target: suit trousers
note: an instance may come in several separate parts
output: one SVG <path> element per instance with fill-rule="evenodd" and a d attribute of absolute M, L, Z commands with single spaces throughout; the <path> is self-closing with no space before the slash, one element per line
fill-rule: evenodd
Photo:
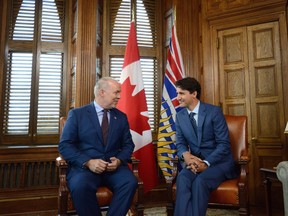
<path fill-rule="evenodd" d="M 174 216 L 205 216 L 208 205 L 210 193 L 215 189 L 226 179 L 225 174 L 221 169 L 216 166 L 212 167 L 209 167 L 204 171 L 200 173 L 194 174 L 191 170 L 184 168 L 180 172 L 177 177 L 176 184 L 177 187 L 176 192 L 176 201 L 175 205 Z"/>
<path fill-rule="evenodd" d="M 76 174 L 74 169 L 73 175 L 68 175 L 67 177 L 68 185 L 72 198 L 74 206 L 79 216 L 101 216 L 101 212 L 96 197 L 96 192 L 98 187 L 102 186 L 108 186 L 113 193 L 113 197 L 110 205 L 106 215 L 109 216 L 125 216 L 129 209 L 137 187 L 137 180 L 128 166 L 119 166 L 116 171 L 112 172 L 106 172 L 99 174 L 94 173 L 87 169 L 80 169 Z"/>

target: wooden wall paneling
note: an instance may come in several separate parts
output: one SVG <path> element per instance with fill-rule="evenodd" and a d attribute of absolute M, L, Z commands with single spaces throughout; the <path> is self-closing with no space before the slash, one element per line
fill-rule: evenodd
<path fill-rule="evenodd" d="M 0 76 L 0 85 L 3 86 L 5 86 L 4 85 L 5 80 L 3 76 L 4 66 L 5 68 L 6 50 L 5 46 L 6 38 L 5 39 L 6 32 L 6 25 L 8 14 L 7 16 L 8 10 L 8 2 L 10 1 L 4 0 L 0 0 L 0 27 L 1 31 L 0 38 L 0 70 L 2 74 Z M 3 104 L 4 97 L 5 91 L 1 91 L 0 96 L 0 109 L 2 109 L 4 108 L 2 104 Z M 3 116 L 0 116 L 0 122 L 2 122 L 2 120 Z"/>
<path fill-rule="evenodd" d="M 182 1 L 176 0 L 172 9 L 173 11 L 173 17 L 176 23 L 178 41 L 181 49 L 183 59 L 184 69 L 186 73 L 187 76 L 193 76 L 194 74 L 191 67 L 192 54 L 192 50 L 190 49 L 191 45 L 193 39 L 191 37 L 192 33 L 192 29 L 191 26 L 193 26 L 191 22 L 193 22 L 191 17 L 192 11 L 192 2 L 194 1 Z"/>
<path fill-rule="evenodd" d="M 272 168 L 276 166 L 281 161 L 285 154 L 285 148 L 282 147 L 285 145 L 283 130 L 285 128 L 285 124 L 283 120 L 284 114 L 283 95 L 282 80 L 280 44 L 279 29 L 279 22 L 268 22 L 263 24 L 255 25 L 247 27 L 248 35 L 249 70 L 249 74 L 251 83 L 250 87 L 251 107 L 251 115 L 252 127 L 251 134 L 253 141 L 253 146 L 256 158 L 254 166 L 256 189 L 262 181 L 261 177 L 258 173 L 261 167 Z M 262 196 L 258 193 L 255 193 L 256 200 L 261 200 Z M 266 159 L 268 163 L 264 163 Z"/>
<path fill-rule="evenodd" d="M 4 12 L 8 10 L 7 9 L 6 6 L 7 8 L 6 2 L 5 5 L 3 0 L 0 0 L 0 13 L 1 11 L 0 15 L 1 13 L 0 22 L 0 28 L 2 32 L 3 28 L 3 25 L 5 28 L 5 25 L 3 24 L 7 23 L 3 21 L 6 20 L 3 18 L 7 16 L 3 16 Z M 3 35 L 2 37 L 2 33 L 0 36 L 0 39 L 2 39 Z M 1 41 L 3 44 L 2 40 Z M 0 47 L 1 49 L 1 45 Z"/>
<path fill-rule="evenodd" d="M 242 14 L 243 16 L 243 11 L 247 11 L 247 12 L 251 11 L 255 12 L 253 8 L 258 8 L 261 12 L 263 9 L 267 9 L 269 8 L 273 10 L 273 8 L 277 10 L 277 7 L 283 7 L 284 4 L 285 6 L 286 0 L 231 0 L 233 1 L 225 0 L 204 0 L 203 3 L 204 10 L 202 10 L 204 16 L 210 20 L 222 19 L 231 17 L 232 16 L 238 16 Z"/>
<path fill-rule="evenodd" d="M 94 98 L 93 88 L 95 84 L 96 78 L 96 26 L 97 0 L 78 0 L 78 16 L 77 33 L 76 56 L 76 84 L 75 107 L 81 106 L 91 102 Z"/>
<path fill-rule="evenodd" d="M 249 115 L 250 111 L 248 110 L 250 106 L 246 97 L 246 95 L 249 95 L 249 86 L 248 67 L 247 44 L 247 39 L 246 28 L 240 27 L 235 29 L 219 31 L 218 38 L 218 43 L 221 44 L 218 48 L 219 52 L 219 69 L 220 73 L 219 76 L 221 85 L 219 86 L 220 92 L 220 99 L 222 108 L 224 113 L 231 115 Z"/>
<path fill-rule="evenodd" d="M 201 47 L 200 20 L 200 9 L 201 1 L 197 0 L 192 1 L 174 0 L 174 5 L 172 9 L 176 9 L 176 19 L 177 35 L 182 54 L 184 67 L 186 76 L 190 76 L 194 77 L 201 82 L 201 55 L 200 57 L 201 51 L 200 52 Z"/>
<path fill-rule="evenodd" d="M 162 0 L 158 0 L 156 3 L 156 8 L 157 8 L 155 13 L 159 14 L 156 19 L 156 27 L 156 31 L 159 32 L 157 40 L 157 43 L 162 45 L 163 48 L 156 49 L 156 55 L 159 60 L 157 62 L 157 66 L 158 76 L 156 86 L 162 91 L 158 91 L 158 95 L 159 101 L 161 101 L 162 95 L 163 85 L 164 79 L 163 79 L 166 67 L 166 64 L 164 64 L 164 60 L 165 52 L 163 52 L 165 48 L 164 43 L 165 45 L 165 34 L 163 34 L 163 30 L 165 29 L 165 25 L 163 25 L 163 21 L 165 17 L 165 12 L 167 11 L 163 8 L 165 8 L 165 4 L 163 4 Z M 157 116 L 160 116 L 160 113 L 161 103 L 158 103 L 154 108 L 154 109 L 157 114 Z M 153 140 L 157 140 L 158 129 L 155 129 L 155 133 L 152 133 L 153 139 Z M 160 120 L 159 119 L 155 120 L 158 122 Z M 157 154 L 155 150 L 155 154 L 157 157 Z M 156 125 L 158 126 L 158 123 Z"/>
<path fill-rule="evenodd" d="M 254 162 L 256 167 L 263 167 L 271 169 L 275 168 L 275 164 L 277 165 L 281 160 L 281 156 L 284 150 L 280 147 L 274 147 L 271 149 L 264 148 L 260 148 L 256 149 L 254 145 L 253 149 L 255 157 L 254 158 Z M 283 201 L 282 184 L 279 182 L 273 182 L 271 189 L 271 204 L 273 207 L 273 209 L 284 209 L 283 205 Z M 255 196 L 257 201 L 256 204 L 258 206 L 266 206 L 264 198 L 266 197 L 264 185 L 263 182 L 263 176 L 259 175 L 255 175 L 255 188 L 258 188 L 257 192 Z"/>
<path fill-rule="evenodd" d="M 64 48 L 64 54 L 65 52 L 64 58 L 63 71 L 62 90 L 61 107 L 61 111 L 60 115 L 62 116 L 66 116 L 70 108 L 71 94 L 71 90 L 70 92 L 71 86 L 71 81 L 70 70 L 72 62 L 71 59 L 71 55 L 72 51 L 71 46 L 72 41 L 71 36 L 71 25 L 72 11 L 73 1 L 69 0 L 71 1 L 66 1 L 66 11 L 65 13 L 67 17 L 65 20 L 65 32 L 68 32 L 68 34 L 64 34 L 64 39 L 66 42 Z"/>
<path fill-rule="evenodd" d="M 234 115 L 248 115 L 248 131 L 251 131 L 251 108 L 249 97 L 250 93 L 249 72 L 248 47 L 247 42 L 247 30 L 245 26 L 229 29 L 225 30 L 219 30 L 215 38 L 218 42 L 216 50 L 218 50 L 217 54 L 219 63 L 215 63 L 219 68 L 218 76 L 215 74 L 215 79 L 219 80 L 219 94 L 220 102 L 222 109 L 225 114 Z M 250 161 L 249 168 L 249 180 L 250 190 L 254 195 L 254 179 L 253 160 Z M 250 156 L 253 156 L 252 151 L 252 145 L 249 145 Z"/>
<path fill-rule="evenodd" d="M 282 58 L 281 70 L 285 72 L 282 77 L 282 83 L 284 95 L 283 94 L 284 99 L 283 104 L 284 102 L 284 122 L 288 122 L 288 84 L 287 86 L 288 80 L 287 70 L 288 66 L 288 57 L 287 59 L 288 53 L 288 49 L 281 49 L 281 55 L 282 53 L 281 60 Z M 288 47 L 288 40 L 286 39 L 288 34 L 287 29 L 288 23 L 287 6 L 288 6 L 286 3 L 286 10 L 280 15 L 279 19 L 279 23 L 280 43 L 280 47 Z M 284 152 L 288 152 L 288 138 L 287 134 L 286 137 L 284 134 L 284 140 L 286 141 L 283 147 L 284 151 Z M 283 156 L 283 160 L 288 160 L 288 154 L 284 154 Z"/>
<path fill-rule="evenodd" d="M 102 68 L 103 50 L 103 0 L 98 0 L 97 12 L 97 16 L 96 20 L 97 24 L 96 31 L 96 80 L 100 79 L 102 76 Z"/>
<path fill-rule="evenodd" d="M 103 3 L 103 7 L 104 11 L 103 16 L 103 36 L 102 40 L 103 46 L 103 50 L 102 67 L 102 75 L 105 76 L 109 75 L 109 52 L 105 52 L 104 50 L 109 50 L 110 45 L 109 41 L 110 29 L 109 22 L 110 24 L 110 17 L 108 13 L 109 10 L 110 12 L 110 5 L 108 0 L 104 0 Z"/>
<path fill-rule="evenodd" d="M 58 170 L 55 163 L 55 159 L 59 155 L 57 147 L 32 147 L 30 148 L 14 148 L 0 149 L 1 158 L 0 159 L 0 215 L 11 214 L 15 214 L 36 211 L 44 211 L 57 209 L 58 187 Z"/>
<path fill-rule="evenodd" d="M 213 47 L 218 47 L 218 40 L 216 40 L 217 36 L 217 32 L 214 28 L 209 22 L 206 17 L 206 12 L 205 14 L 206 9 L 205 7 L 206 5 L 203 0 L 201 7 L 201 16 L 202 14 L 201 26 L 202 32 L 201 30 L 202 53 L 202 62 L 203 66 L 202 73 L 202 78 L 203 82 L 202 87 L 202 98 L 205 102 L 217 105 L 219 105 L 219 100 L 217 100 L 219 97 L 219 91 L 214 91 L 214 89 L 219 89 L 219 80 L 214 75 L 213 71 L 217 71 L 217 64 L 214 63 L 215 59 L 211 58 L 214 56 L 218 56 L 218 51 L 217 49 L 213 49 Z M 211 53 L 214 52 L 213 54 Z"/>
<path fill-rule="evenodd" d="M 283 134 L 286 122 L 283 121 L 284 113 L 284 107 L 283 100 L 284 94 L 282 85 L 281 54 L 279 28 L 278 22 L 271 22 L 247 27 L 248 35 L 249 70 L 251 86 L 250 84 L 250 90 L 252 117 L 252 135 L 257 141 L 258 146 L 262 145 L 283 146 L 284 132 Z"/>
<path fill-rule="evenodd" d="M 67 99 L 68 97 L 67 102 L 69 106 L 69 108 L 63 116 L 67 116 L 69 109 L 71 109 L 75 107 L 76 92 L 76 71 L 77 55 L 76 50 L 77 52 L 77 41 L 78 21 L 78 13 L 77 0 L 73 0 L 69 8 L 69 14 L 71 14 L 70 18 L 71 17 L 69 25 L 70 26 L 69 37 L 69 49 L 68 47 L 69 53 L 69 61 L 70 59 L 69 65 L 69 69 L 67 77 L 68 78 L 67 82 L 69 83 L 69 87 L 67 92 L 68 94 Z"/>
<path fill-rule="evenodd" d="M 266 1 L 254 1 L 239 7 L 222 9 L 217 9 L 217 5 L 226 0 L 214 1 L 205 0 L 201 2 L 201 12 L 202 20 L 201 18 L 203 53 L 202 57 L 203 59 L 203 78 L 205 81 L 205 85 L 203 85 L 203 89 L 205 101 L 215 104 L 219 105 L 219 93 L 214 89 L 219 89 L 219 84 L 217 78 L 218 77 L 214 77 L 217 70 L 217 60 L 213 59 L 214 56 L 217 56 L 217 53 L 213 47 L 217 47 L 217 40 L 214 40 L 216 37 L 218 29 L 226 29 L 228 28 L 246 25 L 254 23 L 259 23 L 279 19 L 279 11 L 285 11 L 286 0 L 278 0 L 274 1 L 270 0 Z M 213 9 L 209 8 L 209 4 L 213 4 Z M 271 14 L 268 16 L 263 16 L 263 14 Z M 287 25 L 286 18 L 284 21 L 285 25 Z"/>
<path fill-rule="evenodd" d="M 162 1 L 161 5 L 165 6 L 163 7 L 164 11 L 165 12 L 166 12 L 173 8 L 173 1 L 175 0 L 160 0 Z M 165 13 L 164 16 L 162 17 L 165 17 Z"/>

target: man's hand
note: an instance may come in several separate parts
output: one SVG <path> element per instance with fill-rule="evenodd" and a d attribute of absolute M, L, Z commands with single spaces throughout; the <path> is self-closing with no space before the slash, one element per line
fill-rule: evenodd
<path fill-rule="evenodd" d="M 207 169 L 208 166 L 205 162 L 201 161 L 203 162 L 199 162 L 198 164 L 196 163 L 189 165 L 185 168 L 190 169 L 192 169 L 190 170 L 196 174 L 198 171 L 198 173 L 204 171 L 206 169 Z"/>
<path fill-rule="evenodd" d="M 114 171 L 121 165 L 121 161 L 117 158 L 115 157 L 111 157 L 110 159 L 111 163 L 108 163 L 107 170 L 108 171 Z"/>
<path fill-rule="evenodd" d="M 106 170 L 108 166 L 108 162 L 105 161 L 101 159 L 92 159 L 88 161 L 87 162 L 85 165 L 87 167 L 93 172 L 99 174 L 100 174 Z"/>
<path fill-rule="evenodd" d="M 197 172 L 201 172 L 205 170 L 208 167 L 206 163 L 201 159 L 193 155 L 189 152 L 185 152 L 184 154 L 183 152 L 183 157 L 185 162 L 187 165 L 187 167 L 186 168 L 191 170 L 192 172 L 196 174 Z"/>

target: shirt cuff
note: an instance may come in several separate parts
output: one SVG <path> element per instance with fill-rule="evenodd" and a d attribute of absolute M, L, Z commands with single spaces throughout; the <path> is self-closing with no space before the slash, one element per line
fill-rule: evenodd
<path fill-rule="evenodd" d="M 86 165 L 88 161 L 84 162 L 82 165 L 82 169 L 87 169 L 88 167 Z"/>
<path fill-rule="evenodd" d="M 202 161 L 207 164 L 208 167 L 210 167 L 210 163 L 208 161 L 204 160 Z"/>

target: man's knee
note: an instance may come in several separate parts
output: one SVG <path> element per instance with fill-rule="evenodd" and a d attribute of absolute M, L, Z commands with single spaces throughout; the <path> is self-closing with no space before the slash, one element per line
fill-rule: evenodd
<path fill-rule="evenodd" d="M 128 181 L 129 187 L 134 190 L 136 190 L 138 186 L 138 182 L 135 176 L 134 175 L 132 179 L 131 177 Z"/>

